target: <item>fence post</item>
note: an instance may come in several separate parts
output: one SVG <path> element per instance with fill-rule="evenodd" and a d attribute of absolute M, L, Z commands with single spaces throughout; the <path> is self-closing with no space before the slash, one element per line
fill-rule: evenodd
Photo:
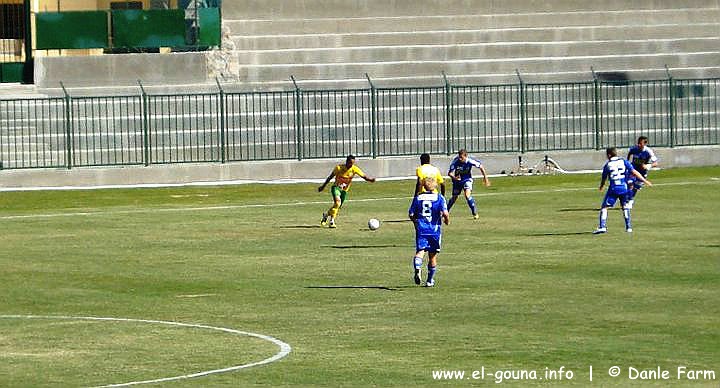
<path fill-rule="evenodd" d="M 72 160 L 73 154 L 72 150 L 73 146 L 72 133 L 71 101 L 71 97 L 67 91 L 62 81 L 61 80 L 60 84 L 65 96 L 65 128 L 66 150 L 66 165 L 67 169 L 72 169 Z"/>
<path fill-rule="evenodd" d="M 525 91 L 525 85 L 523 80 L 520 74 L 518 69 L 516 69 L 516 74 L 519 81 L 519 97 L 520 125 L 520 140 L 519 144 L 521 153 L 525 153 L 527 147 L 526 140 L 526 118 L 527 114 L 526 110 Z"/>
<path fill-rule="evenodd" d="M 296 105 L 295 114 L 296 143 L 296 154 L 298 161 L 302 160 L 303 155 L 302 154 L 302 107 L 301 90 L 298 85 L 293 75 L 290 76 L 295 88 L 295 107 Z"/>
<path fill-rule="evenodd" d="M 667 65 L 665 66 L 666 73 L 668 77 L 668 124 L 670 133 L 669 134 L 669 146 L 674 148 L 675 142 L 676 121 L 675 114 L 675 90 L 674 81 L 672 76 Z"/>
<path fill-rule="evenodd" d="M 149 110 L 148 105 L 149 103 L 148 96 L 140 80 L 138 78 L 137 83 L 141 89 L 142 97 L 142 115 L 143 137 L 143 157 L 145 166 L 150 166 L 150 150 L 149 127 Z"/>
<path fill-rule="evenodd" d="M 595 149 L 600 151 L 600 123 L 601 125 L 600 116 L 600 84 L 596 74 L 593 67 L 591 65 L 591 70 L 593 78 L 594 87 L 593 104 L 594 125 L 595 129 Z"/>
<path fill-rule="evenodd" d="M 219 91 L 219 105 L 220 109 L 219 118 L 219 141 L 220 163 L 226 163 L 226 135 L 225 137 L 226 127 L 226 104 L 225 93 L 218 78 L 219 77 L 215 77 L 216 83 L 218 87 Z"/>
<path fill-rule="evenodd" d="M 452 105 L 451 86 L 447 77 L 446 73 L 442 70 L 443 81 L 444 79 L 445 95 L 445 121 L 446 143 L 446 155 L 451 155 L 452 137 Z"/>
<path fill-rule="evenodd" d="M 376 90 L 374 85 L 367 72 L 365 76 L 370 86 L 370 98 L 371 132 L 371 154 L 373 159 L 377 159 L 377 140 L 378 136 L 377 129 L 377 120 L 376 111 L 377 107 Z"/>

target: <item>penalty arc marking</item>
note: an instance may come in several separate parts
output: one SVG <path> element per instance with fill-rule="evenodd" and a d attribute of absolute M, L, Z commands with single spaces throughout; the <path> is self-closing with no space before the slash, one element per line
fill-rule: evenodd
<path fill-rule="evenodd" d="M 164 382 L 187 379 L 228 372 L 264 365 L 277 361 L 287 356 L 292 350 L 290 345 L 280 340 L 270 336 L 227 328 L 210 326 L 199 324 L 192 324 L 169 321 L 125 318 L 101 317 L 46 316 L 32 315 L 0 315 L 0 319 L 50 319 L 73 320 L 101 321 L 130 322 L 152 324 L 158 324 L 181 327 L 206 329 L 228 333 L 236 335 L 247 336 L 264 340 L 273 343 L 279 347 L 279 352 L 272 356 L 263 360 L 246 364 L 232 366 L 224 368 L 198 372 L 185 375 L 161 378 L 156 379 L 104 385 L 98 387 L 119 387 Z"/>

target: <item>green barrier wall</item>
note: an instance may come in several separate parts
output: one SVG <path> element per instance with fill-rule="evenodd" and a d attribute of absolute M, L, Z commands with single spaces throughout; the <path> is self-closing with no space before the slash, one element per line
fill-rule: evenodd
<path fill-rule="evenodd" d="M 112 14 L 113 36 L 113 47 L 133 48 L 178 47 L 185 46 L 185 23 L 183 10 L 113 10 Z"/>
<path fill-rule="evenodd" d="M 106 11 L 83 11 L 81 12 L 43 12 L 36 14 L 36 32 L 37 38 L 36 49 L 75 49 L 108 48 L 108 20 Z"/>
<path fill-rule="evenodd" d="M 11 83 L 22 82 L 23 76 L 24 62 L 13 62 L 11 63 L 0 63 L 0 82 L 5 83 Z"/>
<path fill-rule="evenodd" d="M 199 24 L 200 28 L 198 46 L 220 46 L 221 40 L 221 29 L 220 8 L 203 8 L 198 10 Z"/>

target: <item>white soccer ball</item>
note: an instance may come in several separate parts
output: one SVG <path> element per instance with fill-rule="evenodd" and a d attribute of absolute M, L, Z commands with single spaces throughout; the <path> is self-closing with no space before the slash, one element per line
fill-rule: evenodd
<path fill-rule="evenodd" d="M 368 221 L 368 228 L 371 230 L 377 230 L 380 226 L 380 222 L 378 219 L 372 218 Z"/>

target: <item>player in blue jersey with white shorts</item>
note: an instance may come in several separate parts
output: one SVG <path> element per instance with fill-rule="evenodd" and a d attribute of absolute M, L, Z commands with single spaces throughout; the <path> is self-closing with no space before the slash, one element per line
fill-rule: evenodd
<path fill-rule="evenodd" d="M 602 203 L 599 218 L 599 226 L 593 233 L 598 234 L 607 232 L 607 223 L 608 209 L 613 207 L 619 199 L 622 206 L 626 229 L 627 232 L 632 232 L 630 209 L 627 205 L 630 191 L 627 181 L 631 175 L 649 186 L 652 186 L 651 182 L 645 179 L 628 161 L 617 156 L 617 149 L 613 147 L 606 150 L 608 161 L 604 166 L 602 172 L 602 177 L 599 190 L 602 191 L 607 180 L 609 182 L 609 186 Z"/>
<path fill-rule="evenodd" d="M 435 275 L 437 264 L 437 256 L 441 248 L 441 223 L 449 224 L 449 215 L 445 198 L 436 191 L 437 183 L 434 177 L 428 177 L 423 180 L 424 191 L 414 197 L 408 211 L 409 218 L 414 222 L 416 234 L 416 253 L 413 259 L 414 279 L 415 284 L 421 285 L 421 271 L 423 259 L 427 251 L 428 254 L 428 270 L 426 286 L 432 288 L 435 284 Z"/>
<path fill-rule="evenodd" d="M 647 178 L 649 170 L 658 166 L 658 159 L 652 149 L 647 146 L 649 139 L 645 136 L 640 136 L 637 141 L 637 144 L 630 148 L 627 156 L 627 160 L 630 161 L 634 168 L 645 178 Z M 636 194 L 643 186 L 643 181 L 636 180 L 631 177 L 628 181 L 630 191 L 628 203 L 627 207 L 632 208 Z"/>
<path fill-rule="evenodd" d="M 485 186 L 491 186 L 486 172 L 481 162 L 470 157 L 465 149 L 461 149 L 452 161 L 449 168 L 448 174 L 452 181 L 453 185 L 452 196 L 448 204 L 448 209 L 451 209 L 457 199 L 458 195 L 463 192 L 474 219 L 479 219 L 475 201 L 472 196 L 473 182 L 471 171 L 473 167 L 479 168 L 483 176 L 483 182 Z"/>

